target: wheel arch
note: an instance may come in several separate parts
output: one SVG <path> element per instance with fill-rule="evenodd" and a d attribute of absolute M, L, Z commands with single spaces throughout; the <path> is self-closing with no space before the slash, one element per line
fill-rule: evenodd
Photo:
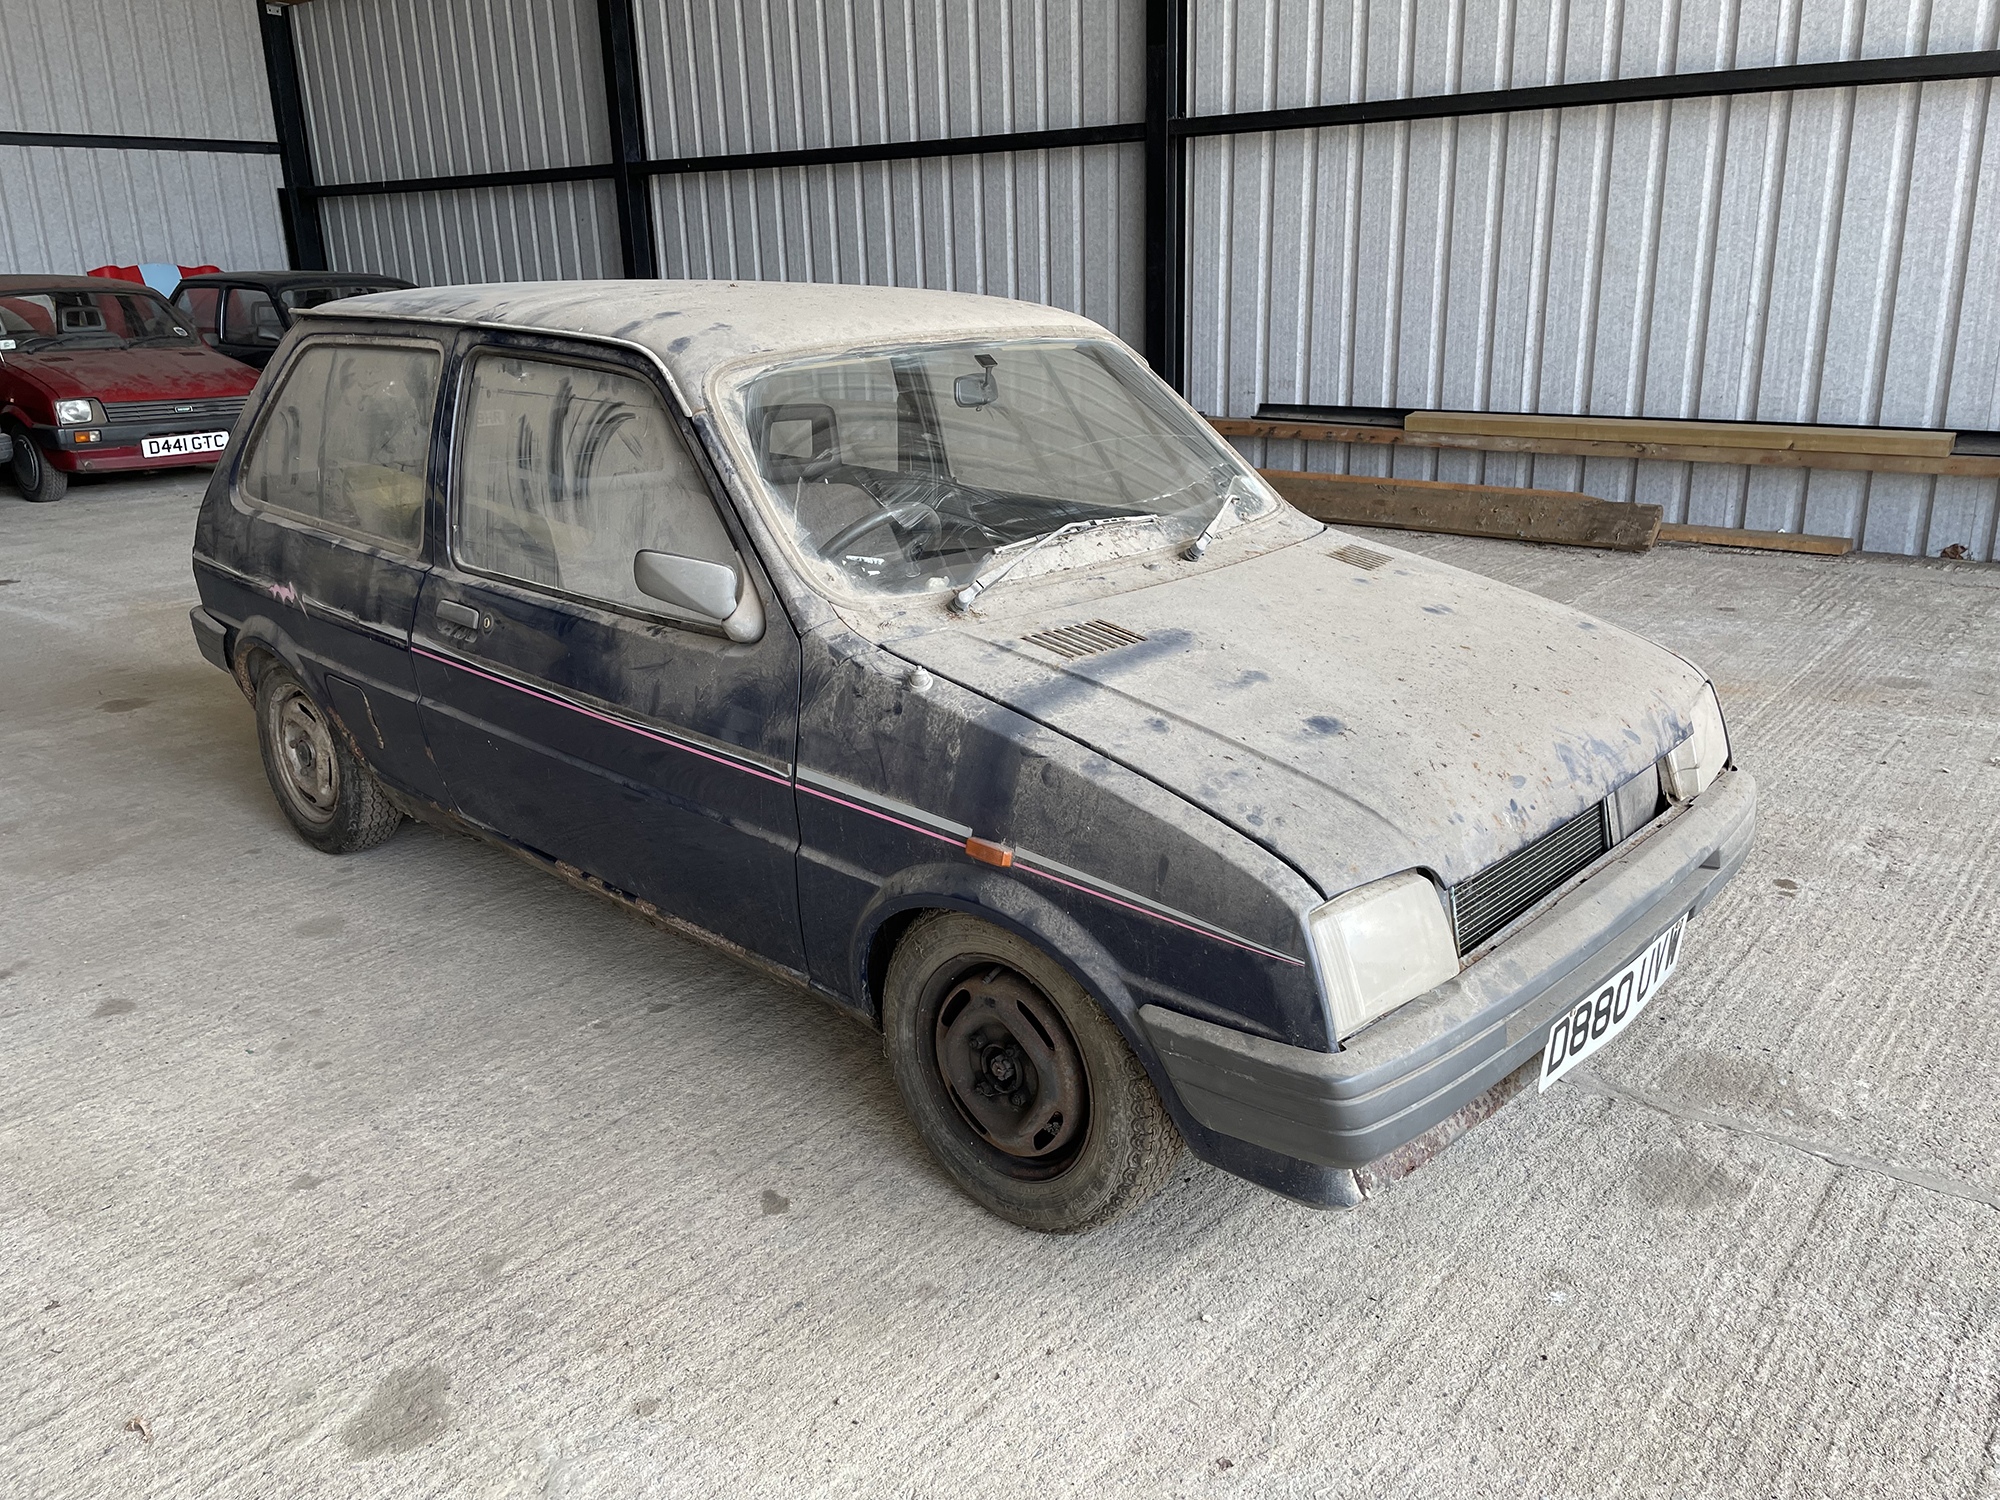
<path fill-rule="evenodd" d="M 290 634 L 267 615 L 254 615 L 236 625 L 229 640 L 231 674 L 248 700 L 255 704 L 258 681 L 273 662 L 284 665 L 303 681 L 310 682 L 303 652 Z"/>
<path fill-rule="evenodd" d="M 851 979 L 867 1013 L 879 1027 L 882 1015 L 882 989 L 893 950 L 912 924 L 930 911 L 957 911 L 976 916 L 1028 940 L 1064 968 L 1137 1045 L 1144 1040 L 1136 1021 L 1137 1004 L 1120 978 L 1117 964 L 1086 928 L 1042 894 L 1003 874 L 936 862 L 907 868 L 882 884 L 856 924 L 851 960 Z"/>

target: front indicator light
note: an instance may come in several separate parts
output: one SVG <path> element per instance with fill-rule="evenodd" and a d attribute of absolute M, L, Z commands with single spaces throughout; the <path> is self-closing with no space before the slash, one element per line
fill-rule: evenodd
<path fill-rule="evenodd" d="M 94 414 L 92 401 L 86 400 L 58 400 L 54 408 L 57 422 L 62 425 L 78 425 L 92 422 Z"/>
<path fill-rule="evenodd" d="M 1356 889 L 1325 903 L 1308 914 L 1307 927 L 1338 1041 L 1393 1009 L 1449 980 L 1459 972 L 1458 954 L 1440 894 L 1433 882 L 1419 871 L 1407 871 Z"/>
<path fill-rule="evenodd" d="M 1689 736 L 1660 761 L 1667 792 L 1677 802 L 1688 802 L 1714 782 L 1729 762 L 1730 750 L 1726 728 L 1712 683 L 1705 686 L 1693 709 L 1693 729 Z"/>

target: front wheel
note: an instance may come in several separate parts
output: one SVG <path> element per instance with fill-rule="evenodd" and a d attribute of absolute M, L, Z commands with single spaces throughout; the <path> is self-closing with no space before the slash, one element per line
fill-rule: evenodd
<path fill-rule="evenodd" d="M 290 668 L 274 664 L 266 668 L 257 683 L 256 703 L 262 759 L 279 805 L 300 836 L 325 853 L 347 853 L 365 849 L 385 841 L 401 823 L 402 814 L 388 800 L 372 773 L 340 738 L 326 716 Z"/>
<path fill-rule="evenodd" d="M 50 503 L 62 500 L 67 492 L 69 476 L 49 464 L 45 455 L 25 429 L 10 425 L 9 434 L 13 440 L 13 454 L 10 465 L 12 477 L 23 499 L 35 503 Z"/>
<path fill-rule="evenodd" d="M 963 1190 L 993 1213 L 1025 1227 L 1048 1232 L 1077 1232 L 1106 1224 L 1139 1206 L 1169 1178 L 1183 1142 L 1147 1074 L 1116 1028 L 1068 973 L 1028 941 L 967 915 L 945 912 L 923 917 L 905 935 L 891 960 L 884 995 L 885 1040 L 898 1088 L 925 1144 Z"/>

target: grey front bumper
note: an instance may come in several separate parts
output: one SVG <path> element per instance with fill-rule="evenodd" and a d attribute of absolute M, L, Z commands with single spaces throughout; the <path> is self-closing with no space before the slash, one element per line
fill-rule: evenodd
<path fill-rule="evenodd" d="M 1291 1047 L 1154 1006 L 1142 1007 L 1140 1018 L 1184 1105 L 1199 1123 L 1217 1132 L 1305 1162 L 1362 1171 L 1349 1201 L 1357 1201 L 1384 1177 L 1384 1159 L 1399 1153 L 1404 1171 L 1520 1088 L 1554 1021 L 1639 954 L 1682 914 L 1699 911 L 1743 863 L 1754 837 L 1757 787 L 1747 772 L 1727 772 L 1699 798 L 1614 852 L 1590 877 L 1460 975 L 1360 1032 L 1335 1054 Z"/>

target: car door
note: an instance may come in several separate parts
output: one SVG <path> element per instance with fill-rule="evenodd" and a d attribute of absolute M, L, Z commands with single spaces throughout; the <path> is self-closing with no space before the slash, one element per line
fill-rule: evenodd
<path fill-rule="evenodd" d="M 673 407 L 651 367 L 613 347 L 494 335 L 471 340 L 457 377 L 448 490 L 448 543 L 420 603 L 414 643 L 426 728 L 459 812 L 466 818 L 787 968 L 803 970 L 794 862 L 799 837 L 791 781 L 796 736 L 799 647 L 783 614 L 770 607 L 758 639 L 733 641 L 709 619 L 642 593 L 635 581 L 634 556 L 643 549 L 736 567 L 742 586 L 772 596 L 684 417 Z"/>
<path fill-rule="evenodd" d="M 422 739 L 409 639 L 423 582 L 432 442 L 445 350 L 439 340 L 387 335 L 327 335 L 302 341 L 288 357 L 270 397 L 260 404 L 235 474 L 233 527 L 239 532 L 227 558 L 243 595 L 239 615 L 265 614 L 284 632 L 315 696 L 330 707 L 363 756 L 387 782 L 432 802 L 444 802 L 443 784 Z"/>
<path fill-rule="evenodd" d="M 178 290 L 174 301 L 202 341 L 214 349 L 219 344 L 220 289 L 211 285 L 183 286 Z"/>
<path fill-rule="evenodd" d="M 233 285 L 228 287 L 222 299 L 220 331 L 216 347 L 227 356 L 261 369 L 270 361 L 284 333 L 280 313 L 268 291 L 259 286 Z"/>

